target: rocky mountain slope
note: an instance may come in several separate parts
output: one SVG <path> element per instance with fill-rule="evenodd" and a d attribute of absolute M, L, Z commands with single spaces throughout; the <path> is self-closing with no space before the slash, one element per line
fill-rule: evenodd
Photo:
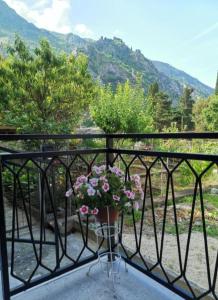
<path fill-rule="evenodd" d="M 152 61 L 155 66 L 158 70 L 160 72 L 164 74 L 170 78 L 176 80 L 180 82 L 180 84 L 190 86 L 194 88 L 197 97 L 198 96 L 204 96 L 206 97 L 212 93 L 213 93 L 213 89 L 210 87 L 204 84 L 197 79 L 182 71 L 166 63 L 165 63 L 158 61 Z"/>
<path fill-rule="evenodd" d="M 96 41 L 88 39 L 84 39 L 74 34 L 69 34 L 65 35 L 40 29 L 20 16 L 2 0 L 0 0 L 0 36 L 1 52 L 5 53 L 6 45 L 12 43 L 16 33 L 29 44 L 31 48 L 36 46 L 41 38 L 46 38 L 57 51 L 64 51 L 68 53 L 72 52 L 76 53 L 81 52 L 85 53 L 89 58 L 89 69 L 94 78 L 98 80 L 102 83 L 111 83 L 115 89 L 117 82 L 125 82 L 127 79 L 134 83 L 138 74 L 142 74 L 142 78 L 143 86 L 146 92 L 151 83 L 156 81 L 162 90 L 169 94 L 174 103 L 176 103 L 183 90 L 183 85 L 190 84 L 194 87 L 196 96 L 208 96 L 213 90 L 197 80 L 190 82 L 191 75 L 188 81 L 184 74 L 188 75 L 181 71 L 177 70 L 176 76 L 171 72 L 167 72 L 159 62 L 153 62 L 145 57 L 139 49 L 134 51 L 130 48 L 119 38 L 108 39 L 103 37 Z"/>

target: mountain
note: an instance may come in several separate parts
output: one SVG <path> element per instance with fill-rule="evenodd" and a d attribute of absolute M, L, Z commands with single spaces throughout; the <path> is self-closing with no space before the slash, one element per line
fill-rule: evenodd
<path fill-rule="evenodd" d="M 159 66 L 154 65 L 157 63 L 145 58 L 140 50 L 133 50 L 124 43 L 121 39 L 114 37 L 113 39 L 103 38 L 103 37 L 96 41 L 89 39 L 85 39 L 71 33 L 66 35 L 53 32 L 38 28 L 21 17 L 2 0 L 0 0 L 0 38 L 1 50 L 4 54 L 6 50 L 6 45 L 12 43 L 16 33 L 27 42 L 32 49 L 36 46 L 41 38 L 46 38 L 57 51 L 64 51 L 68 53 L 72 53 L 84 52 L 89 58 L 89 70 L 93 77 L 103 83 L 110 83 L 115 89 L 117 82 L 125 82 L 127 79 L 134 83 L 138 74 L 142 74 L 142 80 L 143 86 L 146 92 L 151 83 L 158 82 L 160 89 L 168 93 L 175 104 L 183 90 L 184 83 L 176 76 L 171 76 L 163 71 L 159 71 Z M 198 84 L 193 87 L 196 89 L 196 95 L 208 96 L 213 90 L 196 80 Z M 178 72 L 183 72 L 178 70 Z"/>
<path fill-rule="evenodd" d="M 158 71 L 164 74 L 170 78 L 178 81 L 184 86 L 189 86 L 194 88 L 194 92 L 197 97 L 201 96 L 206 97 L 214 92 L 214 89 L 204 84 L 197 79 L 193 77 L 181 70 L 177 69 L 169 64 L 158 61 L 152 61 Z"/>
<path fill-rule="evenodd" d="M 45 30 L 39 29 L 31 23 L 27 22 L 24 18 L 20 17 L 16 12 L 7 5 L 4 1 L 0 0 L 0 41 L 3 42 L 7 41 L 9 42 L 14 39 L 15 33 L 19 34 L 24 39 L 31 44 L 34 44 L 39 41 L 40 37 L 42 37 L 43 36 L 51 41 L 56 42 L 56 40 L 55 36 L 51 33 Z"/>
<path fill-rule="evenodd" d="M 40 39 L 44 38 L 48 39 L 52 46 L 58 50 L 62 50 L 67 52 L 71 52 L 70 44 L 80 47 L 86 44 L 86 40 L 81 38 L 78 36 L 71 34 L 65 35 L 53 32 L 48 31 L 44 29 L 40 29 L 31 23 L 30 23 L 20 16 L 12 9 L 2 0 L 0 0 L 0 38 L 1 48 L 5 49 L 7 43 L 11 44 L 14 39 L 16 34 L 17 34 L 28 43 L 31 48 L 33 48 L 37 46 L 40 40 Z"/>
<path fill-rule="evenodd" d="M 134 51 L 130 48 L 120 39 L 115 37 L 113 39 L 103 38 L 103 37 L 97 41 L 88 44 L 84 51 L 88 56 L 90 61 L 89 66 L 94 77 L 105 83 L 111 83 L 115 87 L 118 82 L 125 82 L 127 78 L 132 82 L 136 82 L 137 74 L 141 74 L 144 87 L 146 91 L 148 87 L 152 82 L 157 81 L 161 89 L 165 90 L 166 92 L 170 94 L 172 98 L 178 98 L 182 91 L 181 85 L 176 81 L 171 79 L 157 70 L 151 61 L 144 57 L 140 50 L 136 50 Z"/>

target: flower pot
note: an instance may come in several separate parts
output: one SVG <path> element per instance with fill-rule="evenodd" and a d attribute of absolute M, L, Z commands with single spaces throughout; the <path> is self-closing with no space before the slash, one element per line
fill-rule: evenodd
<path fill-rule="evenodd" d="M 112 224 L 117 220 L 119 215 L 119 211 L 116 208 L 112 207 L 103 207 L 98 209 L 100 210 L 96 216 L 96 220 L 100 223 L 107 223 L 111 225 Z M 109 221 L 108 223 L 108 219 L 109 217 Z"/>

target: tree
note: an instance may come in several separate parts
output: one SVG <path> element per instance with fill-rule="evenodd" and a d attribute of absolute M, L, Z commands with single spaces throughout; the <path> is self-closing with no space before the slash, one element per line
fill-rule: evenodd
<path fill-rule="evenodd" d="M 196 101 L 193 106 L 193 113 L 192 118 L 195 126 L 195 130 L 201 132 L 207 130 L 208 127 L 206 118 L 205 117 L 205 112 L 204 114 L 205 109 L 207 109 L 209 100 L 205 99 L 200 99 Z"/>
<path fill-rule="evenodd" d="M 205 99 L 201 99 L 196 102 L 193 107 L 193 118 L 195 125 L 196 130 L 201 131 L 218 131 L 218 95 L 213 95 Z"/>
<path fill-rule="evenodd" d="M 148 96 L 155 97 L 159 91 L 159 86 L 157 82 L 155 82 L 151 84 L 148 89 Z"/>
<path fill-rule="evenodd" d="M 9 94 L 8 94 L 4 79 L 5 75 L 8 71 L 8 62 L 5 60 L 0 55 L 0 124 L 4 123 L 3 122 L 4 114 L 4 110 L 8 108 L 9 100 Z"/>
<path fill-rule="evenodd" d="M 0 60 L 0 99 L 3 104 L 4 118 L 2 122 L 17 127 L 18 131 L 24 133 L 70 133 L 83 114 L 90 100 L 94 94 L 94 84 L 87 70 L 87 59 L 83 54 L 76 57 L 72 55 L 68 56 L 65 54 L 56 54 L 46 40 L 41 41 L 39 47 L 35 49 L 33 53 L 30 51 L 21 39 L 17 37 L 13 47 L 9 48 L 8 52 L 9 56 L 5 59 Z"/>
<path fill-rule="evenodd" d="M 99 87 L 98 89 L 97 96 L 91 104 L 90 110 L 91 114 L 92 117 L 95 123 L 103 130 L 108 133 L 112 133 L 117 132 L 121 130 L 121 119 L 119 115 L 118 105 L 114 96 L 111 85 L 105 85 L 107 86 Z"/>
<path fill-rule="evenodd" d="M 154 130 L 158 131 L 162 131 L 164 127 L 166 127 L 170 126 L 172 119 L 172 103 L 167 94 L 159 90 L 158 82 L 154 82 L 156 83 L 151 84 L 148 90 L 148 94 L 146 100 L 146 114 L 150 116 L 152 119 L 151 123 Z"/>
<path fill-rule="evenodd" d="M 212 95 L 214 96 L 210 96 L 207 101 L 207 106 L 203 109 L 202 114 L 202 118 L 204 125 L 205 123 L 206 130 L 211 131 L 218 131 L 218 95 Z"/>
<path fill-rule="evenodd" d="M 162 131 L 164 127 L 166 127 L 170 126 L 172 119 L 172 103 L 168 95 L 163 92 L 159 92 L 157 95 L 156 115 L 156 127 L 158 131 Z"/>
<path fill-rule="evenodd" d="M 218 95 L 218 71 L 217 73 L 217 77 L 215 89 L 215 95 Z"/>
<path fill-rule="evenodd" d="M 179 106 L 181 118 L 181 130 L 192 130 L 193 128 L 192 113 L 192 109 L 194 101 L 193 100 L 191 95 L 193 92 L 193 88 L 187 87 L 185 87 L 179 101 Z"/>
<path fill-rule="evenodd" d="M 146 123 L 145 107 L 144 92 L 142 88 L 140 78 L 137 82 L 133 87 L 127 80 L 124 84 L 118 84 L 115 92 L 113 92 L 111 85 L 107 85 L 100 88 L 99 86 L 97 99 L 92 102 L 90 110 L 92 117 L 97 125 L 107 133 L 123 132 L 127 133 L 134 132 L 144 132 L 146 129 Z"/>

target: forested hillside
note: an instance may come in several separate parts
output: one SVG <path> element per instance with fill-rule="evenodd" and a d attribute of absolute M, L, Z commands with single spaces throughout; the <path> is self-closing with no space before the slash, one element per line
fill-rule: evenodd
<path fill-rule="evenodd" d="M 41 38 L 46 38 L 55 49 L 59 51 L 64 51 L 67 53 L 76 53 L 83 52 L 89 57 L 89 70 L 94 78 L 105 84 L 110 83 L 115 90 L 117 83 L 123 83 L 127 80 L 134 84 L 138 75 L 142 76 L 143 89 L 147 92 L 150 84 L 157 82 L 160 88 L 169 95 L 174 104 L 176 104 L 183 91 L 184 85 L 189 85 L 189 81 L 180 79 L 184 77 L 182 71 L 178 71 L 176 76 L 171 76 L 158 67 L 157 64 L 148 59 L 138 50 L 134 51 L 129 47 L 119 38 L 108 39 L 103 37 L 96 41 L 88 39 L 84 39 L 74 34 L 60 34 L 41 29 L 28 22 L 7 5 L 4 1 L 0 0 L 0 32 L 1 50 L 5 55 L 7 44 L 12 44 L 16 34 L 26 41 L 32 49 L 37 46 Z M 198 82 L 192 82 L 191 86 L 195 89 L 193 96 L 207 96 L 212 93 L 212 89 Z"/>

